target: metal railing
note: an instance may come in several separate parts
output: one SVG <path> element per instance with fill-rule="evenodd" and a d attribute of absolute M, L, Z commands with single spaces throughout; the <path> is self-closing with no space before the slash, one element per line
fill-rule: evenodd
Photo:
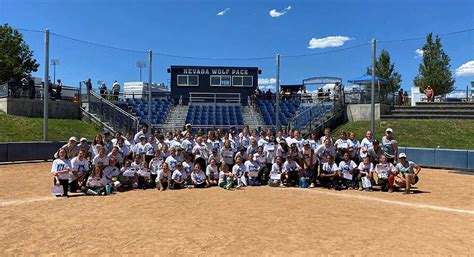
<path fill-rule="evenodd" d="M 22 98 L 26 98 L 39 100 L 43 100 L 43 85 L 35 85 L 34 92 L 29 89 L 24 89 L 18 86 L 12 89 L 8 87 L 8 82 L 0 83 L 0 97 L 5 98 L 5 97 Z M 79 88 L 72 87 L 68 86 L 63 86 L 61 91 L 59 94 L 56 89 L 51 88 L 49 92 L 49 96 L 51 100 L 55 100 L 70 101 L 77 102 L 79 99 Z"/>
<path fill-rule="evenodd" d="M 190 104 L 195 103 L 208 103 L 212 104 L 223 103 L 231 103 L 240 104 L 241 102 L 241 94 L 239 93 L 206 93 L 194 92 L 190 92 L 189 95 L 189 102 Z"/>
<path fill-rule="evenodd" d="M 123 131 L 138 132 L 139 121 L 137 118 L 123 110 L 109 101 L 105 99 L 95 92 L 91 91 L 88 97 L 89 112 L 96 114 L 101 120 L 109 123 L 116 130 Z"/>

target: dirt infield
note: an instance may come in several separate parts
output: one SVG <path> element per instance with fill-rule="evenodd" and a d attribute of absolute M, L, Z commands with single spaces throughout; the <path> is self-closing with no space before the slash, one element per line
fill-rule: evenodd
<path fill-rule="evenodd" d="M 160 192 L 156 190 L 138 190 L 109 196 L 58 198 L 52 197 L 49 192 L 51 186 L 50 163 L 0 165 L 0 254 L 103 254 L 220 255 L 305 255 L 309 254 L 360 255 L 474 255 L 474 176 L 440 170 L 422 170 L 417 194 L 407 195 L 376 192 L 343 191 L 339 192 L 325 189 L 246 188 L 242 190 L 229 192 L 218 188 Z"/>

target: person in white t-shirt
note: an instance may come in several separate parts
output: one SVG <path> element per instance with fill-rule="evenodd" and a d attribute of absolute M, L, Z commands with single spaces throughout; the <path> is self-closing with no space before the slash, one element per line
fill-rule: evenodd
<path fill-rule="evenodd" d="M 270 173 L 270 177 L 268 183 L 268 185 L 272 187 L 283 186 L 282 182 L 281 184 L 283 171 L 282 162 L 282 157 L 278 156 L 277 156 L 274 163 L 273 162 L 272 167 Z"/>
<path fill-rule="evenodd" d="M 346 152 L 343 156 L 343 160 L 339 163 L 339 168 L 341 171 L 341 179 L 342 185 L 348 188 L 349 189 L 354 189 L 354 188 L 359 185 L 356 185 L 359 172 L 358 168 L 355 162 L 350 159 L 350 154 Z"/>
<path fill-rule="evenodd" d="M 199 163 L 195 163 L 193 167 L 193 171 L 191 175 L 192 183 L 193 181 L 194 188 L 204 188 L 209 187 L 210 184 L 206 176 L 206 175 L 202 169 L 200 164 Z"/>
<path fill-rule="evenodd" d="M 184 150 L 187 153 L 191 154 L 194 146 L 192 138 L 190 133 L 186 133 L 185 136 L 184 140 L 182 141 L 181 146 Z"/>
<path fill-rule="evenodd" d="M 97 195 L 101 195 L 104 191 L 105 184 L 106 182 L 103 176 L 103 165 L 99 165 L 94 167 L 93 173 L 89 176 L 86 184 L 88 189 L 86 194 Z"/>
<path fill-rule="evenodd" d="M 295 161 L 293 159 L 292 155 L 288 155 L 286 161 L 283 165 L 283 182 L 285 186 L 290 187 L 298 187 L 299 183 L 299 175 L 302 170 L 302 169 L 299 164 Z"/>
<path fill-rule="evenodd" d="M 383 153 L 379 158 L 380 163 L 375 165 L 375 171 L 373 174 L 373 179 L 376 185 L 380 186 L 382 191 L 387 191 L 387 189 L 390 194 L 394 191 L 394 184 L 396 172 L 396 170 L 392 163 L 388 162 L 387 161 L 387 155 L 386 157 Z"/>
<path fill-rule="evenodd" d="M 332 188 L 339 189 L 339 184 L 340 170 L 336 163 L 334 161 L 334 157 L 331 155 L 327 155 L 326 160 L 326 161 L 322 166 L 322 168 L 319 175 L 319 179 L 322 186 L 328 188 L 328 189 Z M 326 141 L 329 140 L 328 138 Z"/>
<path fill-rule="evenodd" d="M 340 138 L 335 141 L 334 146 L 335 147 L 337 152 L 336 159 L 335 158 L 336 163 L 340 162 L 342 159 L 344 154 L 349 152 L 351 146 L 349 141 L 347 138 L 347 134 L 345 131 L 341 131 L 340 136 Z"/>
<path fill-rule="evenodd" d="M 186 172 L 184 171 L 182 162 L 178 162 L 176 165 L 176 169 L 173 171 L 171 179 L 171 184 L 170 188 L 173 189 L 181 189 L 185 187 L 185 174 L 182 174 Z"/>
<path fill-rule="evenodd" d="M 71 192 L 77 192 L 77 191 L 81 186 L 85 185 L 85 181 L 87 181 L 87 178 L 89 170 L 89 161 L 85 158 L 86 154 L 86 150 L 80 150 L 77 156 L 72 159 L 71 162 L 71 172 L 69 178 L 69 186 L 71 190 Z"/>
<path fill-rule="evenodd" d="M 104 168 L 103 173 L 105 180 L 106 184 L 113 186 L 114 182 L 117 181 L 120 174 L 120 169 L 118 165 L 118 161 L 113 157 L 112 156 L 109 160 L 109 165 Z"/>
<path fill-rule="evenodd" d="M 92 163 L 95 166 L 102 164 L 103 166 L 107 166 L 109 163 L 109 159 L 107 155 L 106 156 L 106 152 L 105 148 L 101 147 L 99 150 L 99 154 L 94 157 Z"/>
<path fill-rule="evenodd" d="M 254 156 L 252 153 L 250 153 L 247 160 L 244 164 L 246 170 L 248 174 L 249 179 L 248 182 L 249 186 L 260 186 L 261 182 L 260 184 L 259 176 L 260 178 L 259 169 L 260 167 L 258 163 L 255 161 Z"/>
<path fill-rule="evenodd" d="M 164 162 L 162 164 L 161 171 L 158 175 L 156 180 L 157 188 L 161 191 L 163 191 L 169 189 L 170 187 L 171 171 L 170 171 L 168 163 Z"/>
<path fill-rule="evenodd" d="M 373 141 L 374 143 L 373 134 L 371 130 L 368 130 L 365 136 L 360 143 L 360 151 L 359 155 L 361 159 L 365 158 L 368 154 L 368 150 L 373 147 Z"/>
<path fill-rule="evenodd" d="M 63 195 L 61 196 L 68 197 L 69 174 L 71 171 L 71 165 L 70 161 L 66 158 L 66 150 L 62 148 L 61 147 L 58 151 L 58 156 L 59 158 L 54 160 L 52 164 L 51 173 L 53 174 L 54 178 L 54 184 L 60 186 L 58 185 L 62 185 L 63 189 Z"/>
<path fill-rule="evenodd" d="M 158 175 L 161 170 L 161 165 L 163 162 L 163 158 L 162 160 L 160 152 L 156 151 L 155 154 L 154 158 L 150 161 L 149 165 L 148 169 L 149 168 L 151 174 L 150 177 L 150 187 L 152 188 L 156 188 L 156 179 Z"/>
<path fill-rule="evenodd" d="M 362 159 L 362 162 L 358 165 L 359 175 L 359 181 L 360 185 L 359 186 L 359 190 L 371 191 L 371 184 L 370 182 L 372 178 L 372 173 L 374 169 L 374 165 L 370 162 L 370 158 L 371 157 L 367 156 Z"/>
<path fill-rule="evenodd" d="M 234 182 L 233 182 L 237 189 L 247 185 L 246 176 L 247 176 L 247 172 L 245 166 L 242 162 L 242 160 L 239 156 L 235 161 L 235 164 L 232 169 L 232 172 L 234 176 L 233 178 Z"/>
<path fill-rule="evenodd" d="M 215 159 L 211 159 L 210 162 L 210 163 L 206 168 L 206 175 L 209 181 L 210 186 L 216 186 L 218 185 L 219 175 L 217 163 Z"/>

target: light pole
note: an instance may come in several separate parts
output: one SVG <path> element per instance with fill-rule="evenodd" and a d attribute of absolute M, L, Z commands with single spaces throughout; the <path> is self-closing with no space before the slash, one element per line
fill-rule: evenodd
<path fill-rule="evenodd" d="M 146 62 L 144 61 L 137 61 L 136 63 L 136 67 L 140 68 L 139 69 L 139 80 L 141 83 L 142 79 L 142 69 L 145 68 L 146 68 Z"/>
<path fill-rule="evenodd" d="M 51 64 L 53 67 L 53 83 L 57 82 L 56 81 L 55 75 L 56 71 L 56 66 L 59 65 L 59 59 L 51 59 Z"/>

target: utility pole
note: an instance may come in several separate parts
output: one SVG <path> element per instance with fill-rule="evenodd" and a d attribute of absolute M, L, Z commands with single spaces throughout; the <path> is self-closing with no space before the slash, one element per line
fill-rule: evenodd
<path fill-rule="evenodd" d="M 275 106 L 276 112 L 276 127 L 277 133 L 280 129 L 280 119 L 279 115 L 280 111 L 279 101 L 280 93 L 279 95 L 280 89 L 280 54 L 277 54 L 276 57 L 276 99 L 276 108 Z"/>
<path fill-rule="evenodd" d="M 51 59 L 51 64 L 53 67 L 53 81 L 51 82 L 55 83 L 56 81 L 56 66 L 59 65 L 59 59 Z"/>
<path fill-rule="evenodd" d="M 148 88 L 148 123 L 151 130 L 152 118 L 151 110 L 152 98 L 152 50 L 149 50 L 149 56 L 148 54 L 149 64 L 149 69 Z"/>
<path fill-rule="evenodd" d="M 142 69 L 145 68 L 146 68 L 146 62 L 144 61 L 137 61 L 136 63 L 136 67 L 140 68 L 139 69 L 139 80 L 141 83 L 142 79 Z"/>
<path fill-rule="evenodd" d="M 43 109 L 44 112 L 43 117 L 43 141 L 47 141 L 48 139 L 48 106 L 49 90 L 48 92 L 49 86 L 49 30 L 45 28 L 45 66 L 44 64 L 45 71 L 44 75 L 43 92 L 43 102 L 44 100 Z"/>
<path fill-rule="evenodd" d="M 371 129 L 374 136 L 375 138 L 375 90 L 376 66 L 376 39 L 372 39 L 372 70 L 371 89 Z"/>

